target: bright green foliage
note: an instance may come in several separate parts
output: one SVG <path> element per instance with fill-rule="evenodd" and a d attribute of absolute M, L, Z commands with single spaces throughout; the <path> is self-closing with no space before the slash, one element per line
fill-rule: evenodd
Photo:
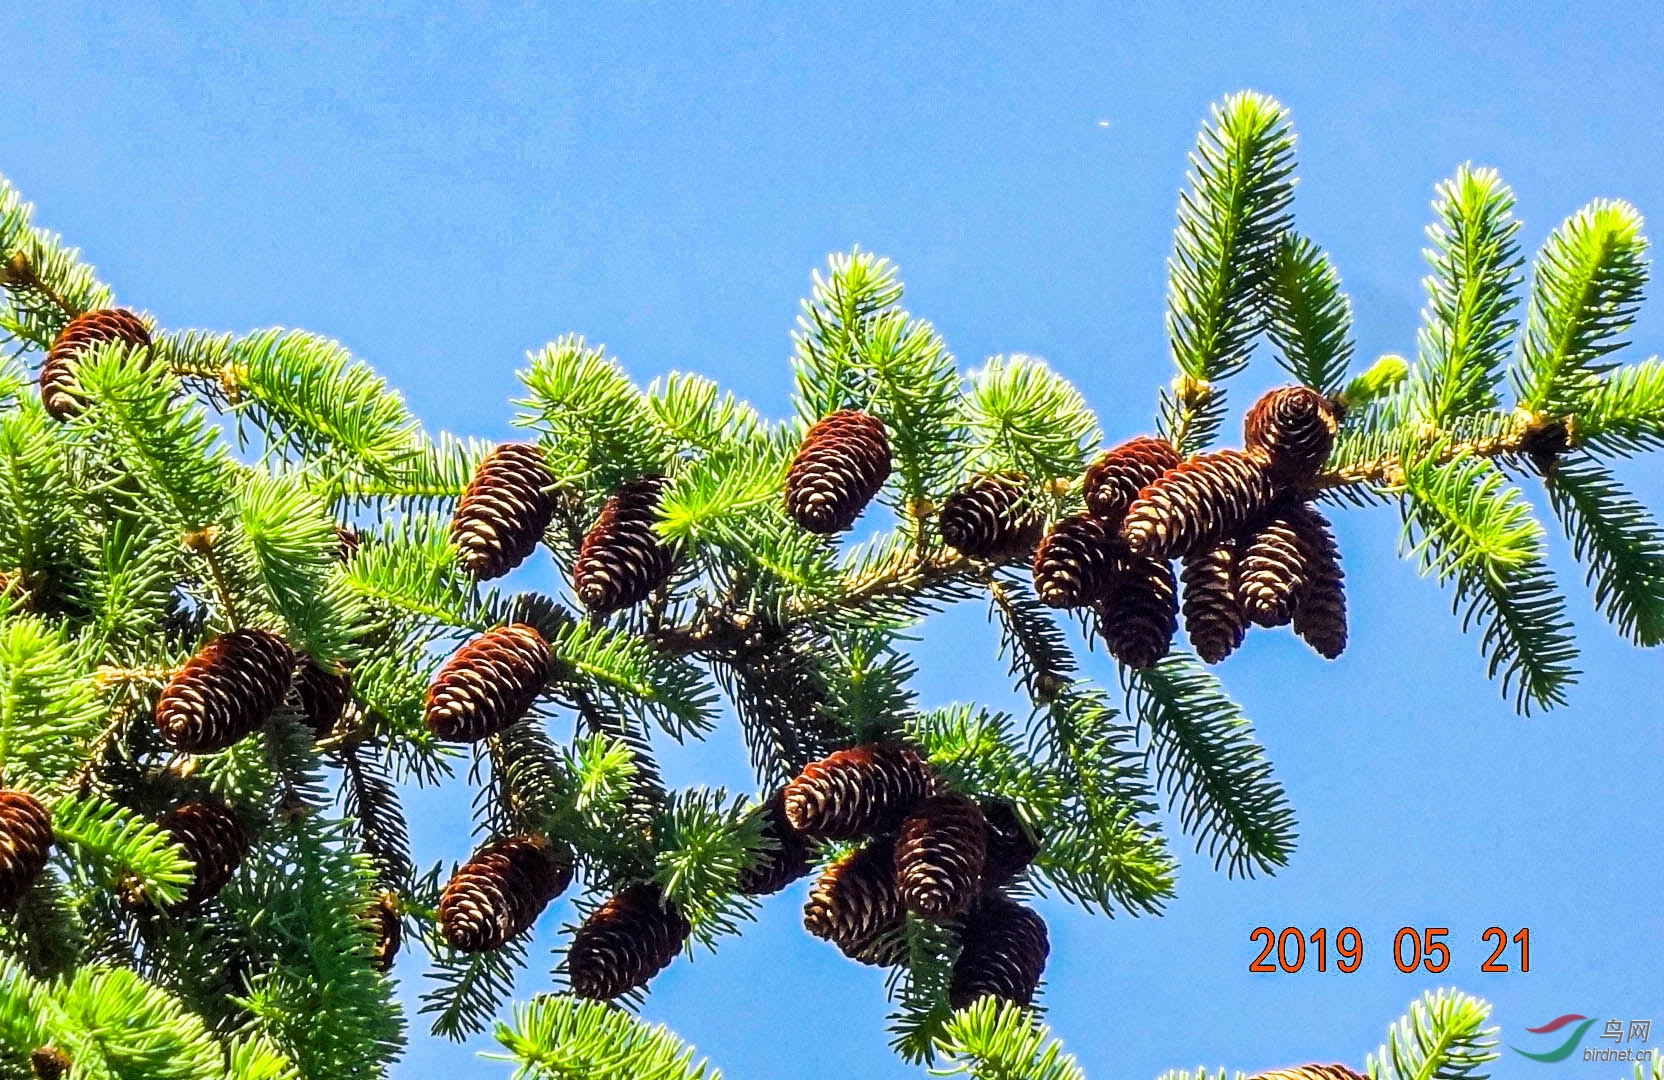
<path fill-rule="evenodd" d="M 1484 1027 L 1490 1016 L 1490 1006 L 1486 1002 L 1457 991 L 1442 990 L 1425 994 L 1396 1025 L 1389 1029 L 1386 1042 L 1369 1059 L 1366 1070 L 1372 1080 L 1484 1080 L 1489 1074 L 1480 1070 L 1498 1057 L 1496 1029 Z"/>
<path fill-rule="evenodd" d="M 1489 675 L 1501 674 L 1505 693 L 1512 688 L 1517 706 L 1527 713 L 1534 704 L 1546 706 L 1564 703 L 1564 688 L 1576 680 L 1575 649 L 1563 602 L 1545 562 L 1542 528 L 1521 495 L 1492 462 L 1471 456 L 1441 463 L 1435 454 L 1408 462 L 1405 477 L 1405 535 L 1426 573 L 1454 584 L 1465 628 L 1477 623 L 1482 629 L 1481 647 L 1489 659 Z"/>
<path fill-rule="evenodd" d="M 1028 1010 L 987 997 L 954 1014 L 939 1039 L 939 1049 L 947 1060 L 945 1067 L 931 1070 L 934 1075 L 971 1077 L 975 1080 L 1085 1080 L 1085 1074 L 1076 1061 Z"/>
<path fill-rule="evenodd" d="M 1173 254 L 1168 263 L 1168 334 L 1181 377 L 1201 384 L 1195 392 L 1163 392 L 1160 418 L 1162 431 L 1184 452 L 1204 448 L 1215 436 L 1226 412 L 1223 390 L 1212 386 L 1246 367 L 1254 340 L 1267 323 L 1267 295 L 1276 274 L 1279 243 L 1289 225 L 1294 183 L 1294 136 L 1287 110 L 1271 98 L 1248 91 L 1229 96 L 1215 108 L 1190 157 L 1189 185 L 1181 191 Z"/>
<path fill-rule="evenodd" d="M 995 357 L 970 374 L 964 421 L 970 437 L 972 470 L 978 472 L 1016 472 L 1035 479 L 1078 474 L 1102 437 L 1095 418 L 1078 390 L 1035 357 Z"/>
<path fill-rule="evenodd" d="M 1615 627 L 1637 645 L 1652 646 L 1664 643 L 1664 538 L 1649 511 L 1639 503 L 1606 468 L 1584 454 L 1560 461 L 1546 479 L 1551 504 L 1571 540 L 1575 557 L 1588 564 L 1588 576 L 1597 602 Z"/>
<path fill-rule="evenodd" d="M 1307 238 L 1286 233 L 1277 249 L 1269 300 L 1268 336 L 1278 349 L 1278 361 L 1298 382 L 1331 395 L 1340 390 L 1353 355 L 1351 306 L 1333 264 L 1319 246 Z"/>
<path fill-rule="evenodd" d="M 1495 407 L 1497 386 L 1517 322 L 1511 316 L 1519 279 L 1518 222 L 1512 215 L 1514 196 L 1495 170 L 1462 166 L 1454 177 L 1439 186 L 1435 222 L 1427 230 L 1433 246 L 1426 252 L 1434 271 L 1425 281 L 1429 297 L 1418 342 L 1420 356 L 1413 400 L 1416 416 L 1437 425 Z"/>
<path fill-rule="evenodd" d="M 722 1074 L 702 1060 L 695 1063 L 695 1052 L 661 1025 L 652 1026 L 609 1004 L 544 994 L 528 1004 L 515 1007 L 513 1023 L 498 1023 L 496 1037 L 509 1051 L 509 1055 L 487 1055 L 519 1063 L 516 1080 L 721 1080 Z"/>
<path fill-rule="evenodd" d="M 1596 200 L 1569 218 L 1549 237 L 1533 263 L 1534 277 L 1527 331 L 1522 343 L 1522 360 L 1518 374 L 1520 404 L 1536 413 L 1573 412 L 1599 376 L 1611 367 L 1601 359 L 1626 344 L 1622 338 L 1633 322 L 1647 278 L 1646 247 L 1640 213 L 1622 201 Z"/>
<path fill-rule="evenodd" d="M 234 335 L 157 327 L 150 349 L 103 343 L 74 358 L 79 414 L 52 420 L 33 387 L 43 354 L 71 318 L 115 298 L 0 180 L 0 776 L 48 805 L 57 833 L 48 867 L 0 926 L 0 1077 L 49 1040 L 74 1057 L 76 1076 L 293 1078 L 383 1076 L 405 1047 L 405 1019 L 375 953 L 385 897 L 403 914 L 402 979 L 427 968 L 419 1009 L 438 1036 L 463 1039 L 500 1017 L 524 966 L 561 967 L 517 937 L 495 952 L 462 955 L 443 942 L 437 911 L 452 866 L 489 839 L 533 831 L 574 862 L 575 883 L 543 925 L 581 918 L 622 887 L 654 880 L 711 949 L 767 902 L 737 890 L 766 847 L 759 808 L 808 764 L 855 743 L 902 740 L 925 753 L 950 791 L 1008 801 L 1040 850 L 1007 891 L 1044 907 L 1052 896 L 1102 914 L 1158 915 L 1175 892 L 1174 827 L 1232 876 L 1276 872 L 1295 849 L 1295 815 L 1249 722 L 1216 675 L 1183 650 L 1137 672 L 1082 653 L 1076 627 L 1034 596 L 1026 551 L 972 559 L 945 545 L 937 512 L 979 473 L 1019 474 L 1024 508 L 1052 522 L 1082 509 L 1080 475 L 1104 442 L 1117 443 L 1068 379 L 1037 358 L 1013 353 L 963 370 L 935 325 L 908 312 L 897 266 L 862 249 L 835 255 L 813 278 L 792 339 L 796 417 L 771 420 L 708 378 L 677 371 L 641 387 L 605 349 L 570 334 L 530 353 L 519 422 L 555 477 L 539 563 L 569 579 L 585 534 L 617 485 L 653 473 L 667 478 L 653 525 L 674 566 L 645 602 L 599 618 L 570 596 L 472 580 L 451 544 L 450 515 L 492 444 L 423 430 L 395 391 L 337 342 L 281 327 Z M 1539 477 L 1606 618 L 1637 645 L 1664 643 L 1664 535 L 1611 468 L 1611 459 L 1664 447 L 1664 364 L 1621 355 L 1646 284 L 1643 223 L 1627 203 L 1593 202 L 1554 232 L 1530 268 L 1531 301 L 1515 348 L 1521 263 L 1510 193 L 1494 171 L 1465 167 L 1437 189 L 1426 309 L 1413 365 L 1391 352 L 1357 373 L 1350 304 L 1334 262 L 1294 226 L 1294 136 L 1288 111 L 1267 96 L 1241 92 L 1215 108 L 1191 157 L 1168 269 L 1167 329 L 1179 376 L 1158 398 L 1159 427 L 1188 454 L 1214 443 L 1227 417 L 1225 382 L 1245 369 L 1262 337 L 1289 376 L 1336 398 L 1343 428 L 1311 497 L 1400 509 L 1410 557 L 1453 590 L 1456 608 L 1520 710 L 1560 704 L 1576 674 L 1575 641 L 1523 481 Z M 1077 1080 L 1082 1071 L 1028 1012 L 987 1000 L 957 1014 L 947 1005 L 960 928 L 911 918 L 896 932 L 908 958 L 889 975 L 891 1044 L 904 1059 L 972 1077 Z M 215 637 L 238 626 L 278 633 L 307 665 L 350 675 L 351 699 L 332 730 L 315 731 L 295 692 L 249 737 L 216 754 L 176 754 L 151 722 L 160 689 Z M 497 1029 L 523 1076 L 715 1077 L 681 1042 L 611 1006 L 543 996 Z M 439 665 L 477 635 L 511 621 L 531 624 L 551 647 L 551 674 L 524 719 L 469 747 L 442 743 L 426 726 L 427 693 Z M 886 425 L 893 470 L 851 539 L 810 535 L 786 513 L 781 485 L 808 427 L 839 408 L 864 409 Z M 963 602 L 985 605 L 1016 694 L 1010 703 L 920 703 L 914 642 L 929 615 Z M 1469 1076 L 1488 1055 L 1482 1006 L 1457 996 L 1419 1004 L 1382 1051 L 1381 1079 Z M 156 823 L 172 807 L 213 794 L 248 828 L 252 848 L 219 895 L 179 908 L 192 868 Z M 475 832 L 429 869 L 414 867 L 401 797 L 408 784 L 471 789 Z M 734 721 L 758 774 L 755 793 L 670 786 L 658 757 Z M 848 846 L 814 844 L 820 867 Z"/>
<path fill-rule="evenodd" d="M 1218 680 L 1189 654 L 1171 654 L 1154 667 L 1127 673 L 1129 695 L 1140 721 L 1149 731 L 1150 752 L 1159 776 L 1181 808 L 1181 819 L 1200 851 L 1205 847 L 1216 866 L 1227 866 L 1232 875 L 1271 872 L 1286 863 L 1296 840 L 1294 816 L 1245 715 L 1223 692 Z"/>
<path fill-rule="evenodd" d="M 157 827 L 126 808 L 96 796 L 84 797 L 68 796 L 59 800 L 53 808 L 54 842 L 68 849 L 72 860 L 86 867 L 103 887 L 114 888 L 132 880 L 142 887 L 144 894 L 163 904 L 176 902 L 191 879 L 191 864 L 182 849 Z"/>
<path fill-rule="evenodd" d="M 85 658 L 67 639 L 63 631 L 34 616 L 18 616 L 0 626 L 0 759 L 10 783 L 46 786 L 60 780 L 80 762 L 82 745 L 96 731 L 101 712 Z"/>

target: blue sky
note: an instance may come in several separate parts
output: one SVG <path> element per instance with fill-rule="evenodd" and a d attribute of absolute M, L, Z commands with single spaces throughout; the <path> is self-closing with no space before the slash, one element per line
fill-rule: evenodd
<path fill-rule="evenodd" d="M 954 14 L 911 6 L 493 5 L 132 3 L 10 5 L 0 16 L 9 75 L 0 82 L 0 167 L 39 208 L 39 220 L 81 244 L 124 300 L 181 329 L 298 325 L 337 337 L 391 378 L 430 426 L 506 438 L 524 352 L 568 330 L 605 342 L 641 380 L 676 367 L 712 375 L 777 416 L 787 410 L 789 330 L 811 270 L 856 242 L 899 262 L 912 311 L 933 319 L 964 366 L 1011 350 L 1040 354 L 1081 385 L 1113 440 L 1149 429 L 1156 386 L 1171 373 L 1161 322 L 1164 270 L 1185 154 L 1210 100 L 1244 86 L 1275 94 L 1291 108 L 1302 139 L 1298 223 L 1333 253 L 1355 302 L 1360 356 L 1413 349 L 1431 187 L 1465 159 L 1498 167 L 1515 188 L 1527 249 L 1590 197 L 1623 196 L 1664 222 L 1664 23 L 1655 4 L 1509 6 L 1227 5 L 957 5 Z M 1050 900 L 1049 1019 L 1095 1078 L 1139 1077 L 1204 1062 L 1253 1070 L 1309 1059 L 1361 1061 L 1422 989 L 1453 984 L 1491 999 L 1508 1038 L 1566 1012 L 1664 1022 L 1664 801 L 1660 801 L 1664 665 L 1603 627 L 1557 534 L 1551 545 L 1586 647 L 1570 707 L 1523 721 L 1502 700 L 1440 590 L 1398 559 L 1396 515 L 1377 509 L 1338 514 L 1355 628 L 1348 654 L 1325 665 L 1285 633 L 1259 633 L 1219 670 L 1254 719 L 1302 822 L 1300 850 L 1276 879 L 1230 882 L 1189 852 L 1167 917 L 1103 920 Z M 643 1012 L 691 1039 L 733 1078 L 911 1075 L 886 1049 L 882 980 L 800 930 L 801 886 L 769 902 L 748 933 L 661 976 Z M 922 700 L 1013 704 L 978 605 L 932 620 L 920 651 Z M 1258 925 L 1362 929 L 1366 960 L 1358 974 L 1249 975 L 1250 931 Z M 469 795 L 458 786 L 411 801 L 419 857 L 461 858 Z M 703 746 L 662 755 L 671 780 L 750 785 L 732 723 Z M 1388 953 L 1402 925 L 1450 927 L 1454 962 L 1443 976 L 1399 974 Z M 1480 975 L 1481 933 L 1490 926 L 1532 929 L 1532 972 Z M 420 1034 L 397 1077 L 507 1074 Z M 1497 1076 L 1616 1076 L 1613 1065 L 1542 1066 L 1510 1054 Z M 1655 301 L 1636 328 L 1635 358 L 1664 348 L 1664 304 Z M 1656 457 L 1623 470 L 1646 503 L 1664 509 Z M 543 916 L 533 957 L 546 958 L 570 898 Z M 1265 358 L 1244 383 L 1277 381 Z M 551 584 L 546 559 L 524 582 Z M 549 984 L 534 966 L 521 994 Z M 412 999 L 421 971 L 399 967 Z"/>

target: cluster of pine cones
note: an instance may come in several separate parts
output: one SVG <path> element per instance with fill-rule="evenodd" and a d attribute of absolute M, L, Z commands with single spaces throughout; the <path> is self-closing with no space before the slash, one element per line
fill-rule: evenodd
<path fill-rule="evenodd" d="M 1288 624 L 1320 654 L 1332 660 L 1343 651 L 1347 635 L 1343 579 L 1336 542 L 1327 521 L 1310 500 L 1311 486 L 1331 450 L 1338 425 L 1334 405 L 1318 392 L 1298 386 L 1271 391 L 1252 406 L 1245 419 L 1245 449 L 1208 452 L 1183 460 L 1166 440 L 1141 436 L 1103 453 L 1084 476 L 1085 512 L 1057 521 L 1039 542 L 1033 557 L 1033 577 L 1038 598 L 1053 607 L 1089 609 L 1108 651 L 1129 668 L 1149 668 L 1167 655 L 1179 622 L 1179 578 L 1184 584 L 1182 611 L 1190 641 L 1203 661 L 1217 664 L 1240 645 L 1250 624 L 1271 628 Z M 1015 483 L 983 477 L 954 497 L 977 503 L 978 521 L 999 522 L 1002 507 L 1019 505 Z M 998 528 L 971 530 L 976 543 L 962 552 L 981 556 Z M 944 504 L 943 533 L 952 540 L 946 517 L 954 502 Z M 1175 579 L 1173 559 L 1182 561 L 1182 575 Z"/>
<path fill-rule="evenodd" d="M 815 843 L 859 840 L 863 843 L 830 864 L 813 886 L 803 914 L 806 928 L 858 962 L 879 966 L 903 965 L 909 957 L 904 931 L 908 914 L 934 922 L 958 922 L 960 950 L 949 989 L 950 1003 L 957 1009 L 988 993 L 1026 1006 L 1031 1000 L 1050 952 L 1045 925 L 1035 912 L 1009 899 L 1001 889 L 1024 871 L 1039 850 L 1009 805 L 999 800 L 976 801 L 946 789 L 923 757 L 902 745 L 870 744 L 839 751 L 808 766 L 763 807 L 763 834 L 773 844 L 741 882 L 741 890 L 752 895 L 772 894 L 809 872 Z"/>
<path fill-rule="evenodd" d="M 571 854 L 539 834 L 521 834 L 495 840 L 480 848 L 458 869 L 441 894 L 438 916 L 441 934 L 452 947 L 464 952 L 492 951 L 530 929 L 544 909 L 570 885 L 574 868 Z M 676 958 L 692 929 L 689 923 L 654 883 L 641 881 L 621 889 L 588 915 L 574 935 L 567 952 L 567 975 L 574 995 L 607 1001 L 644 985 Z"/>

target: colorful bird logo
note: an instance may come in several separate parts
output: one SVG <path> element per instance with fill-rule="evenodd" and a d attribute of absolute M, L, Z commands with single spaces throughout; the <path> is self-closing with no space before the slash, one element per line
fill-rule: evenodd
<path fill-rule="evenodd" d="M 1541 1053 L 1533 1053 L 1510 1046 L 1516 1053 L 1539 1062 L 1552 1063 L 1563 1061 L 1574 1052 L 1586 1032 L 1596 1020 L 1579 1014 L 1565 1014 L 1541 1026 L 1526 1028 L 1528 1032 L 1535 1034 L 1545 1034 L 1555 1032 L 1574 1022 L 1578 1024 L 1563 1044 L 1552 1050 Z"/>

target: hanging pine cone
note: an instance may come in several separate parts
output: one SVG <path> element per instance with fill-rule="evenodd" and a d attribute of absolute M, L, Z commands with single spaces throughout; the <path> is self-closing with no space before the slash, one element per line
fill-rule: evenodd
<path fill-rule="evenodd" d="M 392 892 L 383 892 L 369 913 L 369 919 L 376 936 L 371 957 L 373 964 L 378 971 L 386 972 L 391 970 L 402 945 L 403 927 L 398 896 Z"/>
<path fill-rule="evenodd" d="M 659 887 L 651 882 L 632 885 L 609 899 L 586 919 L 573 938 L 567 958 L 571 991 L 580 998 L 610 1000 L 647 983 L 676 958 L 692 928 L 673 903 L 665 901 Z"/>
<path fill-rule="evenodd" d="M 1287 625 L 1291 619 L 1297 597 L 1303 592 L 1309 579 L 1310 557 L 1302 538 L 1301 522 L 1306 516 L 1306 508 L 1298 502 L 1289 502 L 1278 507 L 1254 529 L 1242 536 L 1237 588 L 1246 615 L 1256 626 L 1271 627 Z"/>
<path fill-rule="evenodd" d="M 745 895 L 760 896 L 773 894 L 807 874 L 810 868 L 810 846 L 806 839 L 792 828 L 785 814 L 785 791 L 781 789 L 763 806 L 761 813 L 763 838 L 774 841 L 779 846 L 759 851 L 755 864 L 741 873 L 736 890 Z"/>
<path fill-rule="evenodd" d="M 50 814 L 46 807 L 31 795 L 20 791 L 0 790 L 0 907 L 9 906 L 27 891 L 44 870 L 54 838 Z"/>
<path fill-rule="evenodd" d="M 529 929 L 547 905 L 569 885 L 573 871 L 571 860 L 554 851 L 546 837 L 527 834 L 498 839 L 479 849 L 458 869 L 439 897 L 439 926 L 446 941 L 457 950 L 473 953 L 492 951 Z"/>
<path fill-rule="evenodd" d="M 323 739 L 331 734 L 342 717 L 351 698 L 351 681 L 347 671 L 332 672 L 308 658 L 301 666 L 294 680 L 294 686 L 304 716 L 317 739 Z"/>
<path fill-rule="evenodd" d="M 173 910 L 189 909 L 217 895 L 228 883 L 249 852 L 252 841 L 252 835 L 223 802 L 212 798 L 203 801 L 184 804 L 167 813 L 158 822 L 159 828 L 179 844 L 194 867 L 192 881 Z"/>
<path fill-rule="evenodd" d="M 1237 649 L 1244 639 L 1248 622 L 1236 584 L 1237 552 L 1233 541 L 1208 551 L 1186 557 L 1180 577 L 1184 587 L 1182 608 L 1187 635 L 1198 656 L 1209 665 L 1219 663 Z"/>
<path fill-rule="evenodd" d="M 668 480 L 657 475 L 638 478 L 619 487 L 608 497 L 596 521 L 583 538 L 574 568 L 574 587 L 579 599 L 590 612 L 606 614 L 628 607 L 646 598 L 669 577 L 673 563 L 671 551 L 659 539 L 654 528 L 659 498 Z"/>
<path fill-rule="evenodd" d="M 842 750 L 809 765 L 785 787 L 783 798 L 786 818 L 790 826 L 806 837 L 822 839 L 851 839 L 892 830 L 933 790 L 934 773 L 927 761 L 910 748 L 892 744 L 869 744 Z"/>
<path fill-rule="evenodd" d="M 1193 456 L 1145 488 L 1127 513 L 1121 535 L 1133 552 L 1160 558 L 1176 558 L 1207 551 L 1238 532 L 1270 503 L 1273 493 L 1271 478 L 1264 463 L 1239 451 L 1225 450 Z"/>
<path fill-rule="evenodd" d="M 804 909 L 804 926 L 813 935 L 833 943 L 849 958 L 872 966 L 892 966 L 906 959 L 906 943 L 897 932 L 905 925 L 905 910 L 898 885 L 895 863 L 895 842 L 882 838 L 844 856 L 827 868 L 813 886 Z"/>
<path fill-rule="evenodd" d="M 1123 546 L 1113 532 L 1093 515 L 1082 513 L 1058 521 L 1041 541 L 1034 556 L 1032 574 L 1037 596 L 1047 606 L 1066 608 L 1086 606 L 1101 595 L 1111 579 Z"/>
<path fill-rule="evenodd" d="M 556 481 L 539 446 L 525 443 L 507 443 L 498 446 L 480 462 L 454 513 L 449 534 L 459 553 L 459 562 L 473 577 L 483 580 L 502 576 L 525 560 L 535 549 L 554 513 L 554 501 L 550 491 Z"/>
<path fill-rule="evenodd" d="M 538 631 L 526 623 L 512 623 L 492 630 L 467 643 L 440 668 L 428 690 L 425 711 L 426 726 L 436 737 L 453 742 L 474 742 L 489 737 L 522 719 L 548 680 L 552 666 L 552 651 Z"/>
<path fill-rule="evenodd" d="M 1247 412 L 1244 423 L 1245 448 L 1251 453 L 1265 456 L 1271 474 L 1281 482 L 1301 483 L 1314 477 L 1326 461 L 1332 448 L 1338 428 L 1338 419 L 1329 398 L 1305 386 L 1290 386 L 1271 391 L 1260 398 Z"/>
<path fill-rule="evenodd" d="M 895 874 L 904 906 L 919 917 L 939 921 L 955 917 L 966 909 L 981 889 L 989 843 L 989 830 L 980 806 L 964 796 L 950 793 L 927 799 L 902 823 L 896 843 Z"/>
<path fill-rule="evenodd" d="M 1132 556 L 1112 578 L 1105 592 L 1095 607 L 1097 632 L 1111 655 L 1128 667 L 1141 669 L 1153 666 L 1166 656 L 1177 628 L 1177 588 L 1171 564 L 1163 559 Z"/>
<path fill-rule="evenodd" d="M 222 634 L 191 658 L 162 690 L 153 715 L 164 743 L 177 750 L 198 755 L 228 749 L 267 721 L 288 692 L 295 665 L 294 653 L 280 637 L 261 629 L 238 629 Z"/>
<path fill-rule="evenodd" d="M 81 354 L 105 342 L 122 341 L 135 348 L 148 347 L 151 343 L 149 329 L 140 317 L 127 309 L 111 308 L 89 311 L 71 320 L 56 338 L 39 373 L 39 384 L 43 406 L 53 418 L 62 421 L 80 412 L 82 403 L 75 377 L 75 366 Z"/>
<path fill-rule="evenodd" d="M 1013 807 L 1002 799 L 983 800 L 981 806 L 987 828 L 987 850 L 984 869 L 983 885 L 985 889 L 995 889 L 1007 884 L 1028 867 L 1038 853 L 1040 847 L 1024 827 Z"/>
<path fill-rule="evenodd" d="M 69 1076 L 72 1062 L 68 1055 L 56 1047 L 39 1047 L 31 1052 L 30 1063 L 32 1073 L 39 1080 L 60 1080 L 64 1077 Z"/>
<path fill-rule="evenodd" d="M 891 450 L 883 421 L 859 410 L 845 409 L 826 416 L 807 430 L 788 471 L 784 490 L 787 512 L 806 530 L 823 536 L 848 529 L 880 489 L 891 471 Z"/>
<path fill-rule="evenodd" d="M 1366 1076 L 1340 1064 L 1310 1064 L 1258 1074 L 1249 1080 L 1369 1080 Z"/>
<path fill-rule="evenodd" d="M 1023 551 L 1037 540 L 1044 520 L 1027 501 L 1022 475 L 1013 473 L 979 475 L 945 498 L 937 522 L 944 542 L 968 557 L 988 557 Z"/>
<path fill-rule="evenodd" d="M 948 994 L 950 1006 L 960 1010 L 986 994 L 1025 1007 L 1031 1002 L 1050 952 L 1046 925 L 1037 913 L 996 893 L 986 894 L 965 920 L 962 931 L 960 956 L 954 966 Z"/>
<path fill-rule="evenodd" d="M 1113 533 L 1118 531 L 1125 515 L 1142 490 L 1167 471 L 1179 465 L 1182 459 L 1174 447 L 1165 438 L 1137 437 L 1104 452 L 1087 470 L 1084 479 L 1084 492 L 1088 510 Z"/>
<path fill-rule="evenodd" d="M 1305 588 L 1296 601 L 1292 619 L 1294 632 L 1326 659 L 1336 659 L 1345 649 L 1348 637 L 1344 577 L 1337 543 L 1326 519 L 1314 508 L 1308 507 L 1308 514 L 1300 520 L 1301 540 L 1308 556 L 1308 580 Z"/>

